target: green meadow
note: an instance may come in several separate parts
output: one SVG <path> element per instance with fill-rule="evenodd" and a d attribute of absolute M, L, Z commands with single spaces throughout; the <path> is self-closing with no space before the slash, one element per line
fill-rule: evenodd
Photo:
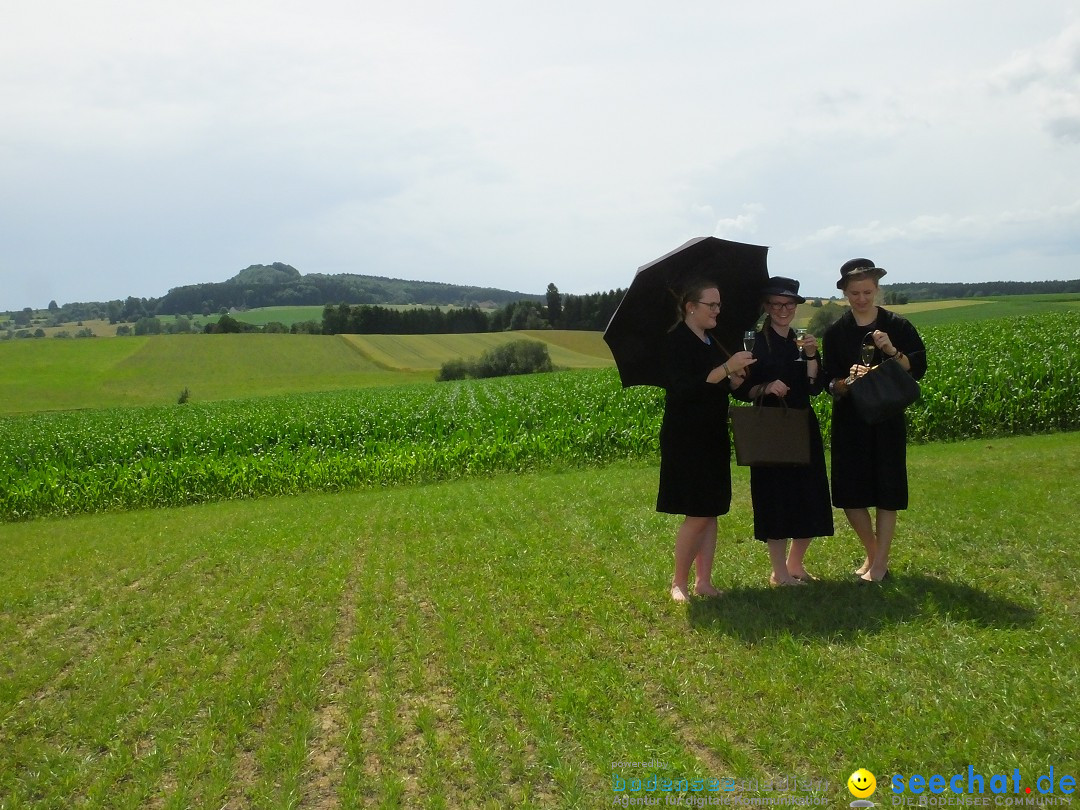
<path fill-rule="evenodd" d="M 892 777 L 983 774 L 987 804 L 1010 797 L 991 792 L 993 775 L 1022 775 L 1015 798 L 1037 797 L 1052 769 L 1054 799 L 1080 774 L 1080 724 L 1074 702 L 1080 683 L 1080 550 L 1072 530 L 1080 519 L 1080 326 L 1074 301 L 1022 301 L 1026 316 L 925 324 L 933 364 L 911 415 L 911 508 L 901 515 L 890 578 L 880 586 L 857 586 L 850 575 L 862 548 L 838 511 L 836 536 L 814 541 L 806 564 L 822 580 L 802 588 L 770 589 L 764 546 L 753 540 L 747 469 L 733 467 L 734 501 L 720 525 L 715 580 L 725 595 L 676 607 L 667 596 L 677 518 L 655 513 L 657 391 L 619 388 L 599 333 L 535 332 L 567 372 L 439 385 L 430 382 L 446 352 L 479 353 L 499 336 L 403 336 L 202 335 L 0 342 L 3 502 L 28 498 L 22 519 L 0 523 L 0 808 L 582 808 L 719 801 L 798 799 L 848 806 L 847 777 L 860 766 L 877 775 L 876 805 L 965 799 L 954 793 L 893 795 Z M 911 319 L 993 308 L 987 303 L 912 311 Z"/>
<path fill-rule="evenodd" d="M 343 336 L 275 334 L 165 335 L 100 339 L 58 340 L 54 339 L 0 341 L 0 387 L 4 392 L 0 413 L 28 413 L 41 411 L 173 404 L 185 388 L 193 402 L 214 401 L 289 393 L 345 390 L 432 381 L 443 362 L 449 359 L 477 356 L 497 345 L 525 337 L 547 343 L 554 365 L 566 368 L 596 368 L 614 365 L 600 333 L 540 331 L 469 335 Z"/>
<path fill-rule="evenodd" d="M 1039 315 L 1080 311 L 1080 294 L 1033 294 L 1031 295 L 1007 296 L 952 300 L 940 302 L 932 301 L 889 307 L 902 314 L 918 327 L 979 321 L 1023 315 Z"/>
<path fill-rule="evenodd" d="M 676 607 L 667 596 L 676 519 L 653 512 L 657 470 L 653 462 L 469 479 L 432 485 L 279 498 L 0 525 L 6 569 L 0 587 L 0 808 L 215 808 L 227 807 L 592 808 L 643 796 L 653 775 L 684 798 L 813 797 L 831 806 L 851 803 L 844 781 L 859 766 L 877 774 L 879 806 L 891 802 L 890 777 L 975 772 L 990 776 L 1020 771 L 1024 789 L 1053 769 L 1058 778 L 1078 773 L 1080 646 L 1076 645 L 1080 557 L 1073 530 L 1080 513 L 1080 433 L 911 447 L 912 508 L 901 517 L 891 578 L 881 587 L 858 587 L 848 574 L 860 558 L 858 542 L 837 513 L 837 536 L 813 543 L 807 562 L 823 581 L 798 589 L 768 589 L 765 550 L 753 540 L 746 471 L 735 467 L 735 502 L 721 522 L 715 577 L 725 596 Z"/>

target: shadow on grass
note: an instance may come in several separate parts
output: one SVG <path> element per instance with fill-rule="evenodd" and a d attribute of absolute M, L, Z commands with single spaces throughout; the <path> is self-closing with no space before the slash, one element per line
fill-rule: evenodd
<path fill-rule="evenodd" d="M 819 638 L 841 641 L 876 632 L 894 625 L 922 619 L 933 625 L 935 616 L 953 622 L 966 622 L 983 628 L 1020 629 L 1032 626 L 1037 612 L 1034 608 L 992 595 L 971 586 L 922 575 L 893 574 L 881 585 L 860 585 L 853 581 L 821 581 L 798 587 L 772 589 L 759 587 L 728 590 L 720 599 L 694 600 L 688 608 L 689 624 L 696 630 L 722 633 L 753 643 L 778 637 Z"/>

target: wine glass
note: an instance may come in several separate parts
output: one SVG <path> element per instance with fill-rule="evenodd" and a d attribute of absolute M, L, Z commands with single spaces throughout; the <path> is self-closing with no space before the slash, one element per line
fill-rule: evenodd
<path fill-rule="evenodd" d="M 863 344 L 861 348 L 861 356 L 862 364 L 869 368 L 874 358 L 876 347 L 873 343 L 868 344 Z"/>
<path fill-rule="evenodd" d="M 756 332 L 753 330 L 746 330 L 743 334 L 743 342 L 744 350 L 752 352 L 756 338 Z"/>
<path fill-rule="evenodd" d="M 807 359 L 804 350 L 804 341 L 808 330 L 804 327 L 798 327 L 794 329 L 796 340 L 796 344 L 798 348 L 798 354 L 797 361 L 802 362 L 806 362 Z"/>

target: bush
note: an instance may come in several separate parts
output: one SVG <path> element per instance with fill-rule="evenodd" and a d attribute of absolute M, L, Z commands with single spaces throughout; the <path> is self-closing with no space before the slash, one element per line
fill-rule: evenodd
<path fill-rule="evenodd" d="M 808 324 L 808 328 L 811 333 L 820 338 L 828 327 L 839 318 L 847 311 L 847 307 L 838 304 L 834 302 L 830 301 L 814 312 Z"/>
<path fill-rule="evenodd" d="M 436 377 L 436 381 L 445 381 L 467 379 L 470 375 L 470 365 L 467 361 L 460 359 L 454 359 L 443 364 L 439 373 Z"/>
<path fill-rule="evenodd" d="M 551 372 L 553 368 L 547 346 L 542 342 L 527 340 L 516 340 L 497 347 L 485 353 L 478 359 L 469 361 L 457 359 L 444 363 L 435 380 L 442 381 L 470 378 L 486 378 L 544 372 Z"/>

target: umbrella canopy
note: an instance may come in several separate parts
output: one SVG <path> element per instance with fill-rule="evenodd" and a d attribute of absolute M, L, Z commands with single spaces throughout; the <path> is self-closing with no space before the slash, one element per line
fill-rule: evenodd
<path fill-rule="evenodd" d="M 767 247 L 738 243 L 711 237 L 698 237 L 639 269 L 609 323 L 603 337 L 615 360 L 623 386 L 644 385 L 664 386 L 664 343 L 666 334 L 678 321 L 678 299 L 684 286 L 699 278 L 713 281 L 722 294 L 723 302 L 714 334 L 727 354 L 742 350 L 741 333 L 755 324 L 761 312 L 761 295 L 768 282 Z"/>

